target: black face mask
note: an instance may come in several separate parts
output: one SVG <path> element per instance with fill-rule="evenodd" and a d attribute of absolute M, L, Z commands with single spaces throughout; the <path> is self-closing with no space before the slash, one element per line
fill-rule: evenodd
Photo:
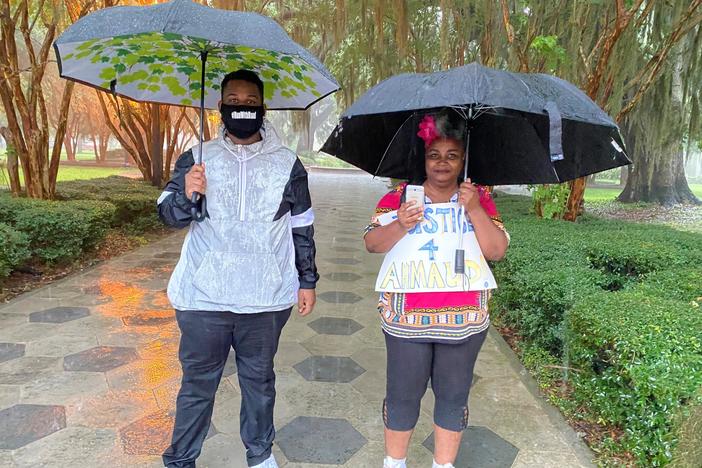
<path fill-rule="evenodd" d="M 229 105 L 225 104 L 221 104 L 220 111 L 223 122 L 227 131 L 239 139 L 245 139 L 250 137 L 260 130 L 263 124 L 264 106 Z"/>

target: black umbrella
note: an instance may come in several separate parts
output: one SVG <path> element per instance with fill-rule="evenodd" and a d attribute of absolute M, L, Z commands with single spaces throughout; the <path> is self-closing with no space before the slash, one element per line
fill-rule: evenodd
<path fill-rule="evenodd" d="M 322 150 L 377 176 L 412 179 L 423 171 L 424 142 L 416 137 L 419 123 L 424 115 L 450 107 L 466 119 L 468 132 L 467 171 L 473 182 L 486 185 L 558 183 L 629 164 L 620 133 L 616 123 L 578 88 L 564 80 L 545 74 L 524 74 L 497 70 L 473 63 L 461 67 L 429 74 L 403 74 L 392 77 L 374 87 L 355 102 L 343 115 L 335 129 L 323 146 Z"/>

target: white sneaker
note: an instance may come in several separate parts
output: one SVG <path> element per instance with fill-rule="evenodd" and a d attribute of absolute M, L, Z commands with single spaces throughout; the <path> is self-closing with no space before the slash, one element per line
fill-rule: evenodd
<path fill-rule="evenodd" d="M 385 456 L 384 461 L 383 468 L 406 468 L 406 458 L 400 459 L 395 459 L 389 456 Z"/>
<path fill-rule="evenodd" d="M 434 459 L 433 461 L 432 468 L 455 468 L 453 464 L 451 463 L 442 464 L 438 464 Z"/>
<path fill-rule="evenodd" d="M 277 463 L 273 454 L 271 454 L 269 458 L 265 460 L 261 463 L 249 468 L 279 468 Z"/>

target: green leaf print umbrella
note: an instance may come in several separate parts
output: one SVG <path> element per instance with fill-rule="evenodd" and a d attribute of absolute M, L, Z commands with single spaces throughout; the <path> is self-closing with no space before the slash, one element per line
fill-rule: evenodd
<path fill-rule="evenodd" d="M 215 109 L 220 96 L 219 85 L 225 73 L 239 69 L 248 69 L 257 72 L 265 84 L 265 101 L 270 110 L 302 110 L 339 89 L 338 83 L 319 61 L 305 49 L 290 39 L 283 29 L 272 19 L 253 13 L 219 10 L 185 0 L 175 0 L 167 3 L 143 7 L 113 7 L 97 11 L 83 18 L 68 28 L 54 43 L 61 76 L 138 101 L 197 107 L 204 96 L 204 108 Z"/>
<path fill-rule="evenodd" d="M 203 139 L 204 108 L 216 109 L 220 96 L 220 84 L 224 74 L 241 68 L 255 71 L 263 80 L 266 106 L 272 110 L 302 110 L 339 89 L 338 83 L 321 62 L 301 46 L 293 41 L 275 21 L 259 14 L 219 10 L 185 0 L 174 0 L 168 3 L 144 7 L 118 6 L 97 11 L 81 19 L 67 29 L 54 43 L 61 77 L 83 83 L 137 101 L 200 107 L 200 144 Z M 193 208 L 193 217 L 201 221 L 204 215 Z M 197 163 L 202 161 L 201 143 Z"/>

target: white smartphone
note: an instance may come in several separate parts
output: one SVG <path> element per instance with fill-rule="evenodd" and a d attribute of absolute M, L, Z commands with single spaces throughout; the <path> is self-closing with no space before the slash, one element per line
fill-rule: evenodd
<path fill-rule="evenodd" d="M 424 209 L 425 196 L 424 193 L 424 187 L 420 185 L 407 185 L 405 189 L 405 200 L 408 204 L 411 200 L 415 202 L 415 206 Z"/>

